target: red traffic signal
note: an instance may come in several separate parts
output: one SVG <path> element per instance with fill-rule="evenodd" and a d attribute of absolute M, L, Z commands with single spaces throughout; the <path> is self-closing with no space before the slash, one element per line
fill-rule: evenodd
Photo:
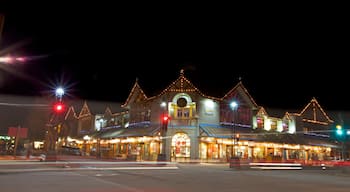
<path fill-rule="evenodd" d="M 54 106 L 53 110 L 57 113 L 60 113 L 64 111 L 65 109 L 65 105 L 63 103 L 59 102 L 60 103 L 55 103 Z"/>
<path fill-rule="evenodd" d="M 169 117 L 166 115 L 163 116 L 163 121 L 166 122 L 164 121 L 168 121 Z"/>
<path fill-rule="evenodd" d="M 166 113 L 165 116 L 164 114 L 161 118 L 162 122 L 163 125 L 167 125 L 170 118 Z"/>

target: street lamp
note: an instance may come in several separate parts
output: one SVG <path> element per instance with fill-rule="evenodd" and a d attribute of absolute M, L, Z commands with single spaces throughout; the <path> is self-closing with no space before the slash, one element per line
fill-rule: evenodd
<path fill-rule="evenodd" d="M 64 94 L 64 92 L 63 88 L 59 87 L 55 90 L 56 99 L 55 103 L 53 105 L 53 113 L 52 113 L 48 123 L 47 124 L 47 134 L 45 139 L 46 143 L 46 145 L 45 143 L 47 155 L 46 160 L 56 160 L 57 158 L 57 139 L 62 128 L 62 123 L 64 115 L 65 109 L 65 105 L 62 101 L 62 98 Z M 67 140 L 65 137 L 64 141 L 66 144 Z"/>
<path fill-rule="evenodd" d="M 96 154 L 97 158 L 100 158 L 101 156 L 101 149 L 100 142 L 101 144 L 101 139 L 98 135 L 97 139 L 96 150 Z M 104 119 L 102 118 L 100 118 L 99 120 L 100 126 L 100 130 L 98 131 L 101 131 L 103 126 Z"/>
<path fill-rule="evenodd" d="M 231 149 L 231 158 L 236 156 L 235 148 L 236 146 L 236 141 L 235 126 L 235 122 L 236 124 L 235 120 L 236 110 L 238 107 L 238 103 L 236 101 L 232 101 L 230 104 L 230 106 L 233 112 L 233 117 L 232 122 L 233 124 L 232 131 L 233 145 Z"/>
<path fill-rule="evenodd" d="M 57 89 L 56 87 L 55 93 L 56 97 L 61 101 L 63 96 L 65 92 L 63 88 L 62 87 L 58 87 Z"/>
<path fill-rule="evenodd" d="M 161 106 L 163 110 L 163 114 L 166 106 L 166 102 L 162 102 L 160 106 Z"/>

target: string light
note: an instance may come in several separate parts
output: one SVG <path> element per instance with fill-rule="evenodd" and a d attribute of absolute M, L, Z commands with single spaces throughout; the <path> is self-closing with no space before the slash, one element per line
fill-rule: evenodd
<path fill-rule="evenodd" d="M 147 98 L 146 94 L 144 92 L 141 88 L 138 83 L 138 81 L 137 79 L 126 101 L 121 107 L 126 107 L 130 100 L 134 94 L 134 93 L 136 90 L 140 91 L 141 95 L 143 98 L 144 99 L 146 100 Z"/>
<path fill-rule="evenodd" d="M 325 112 L 318 102 L 317 102 L 316 98 L 312 98 L 312 99 L 309 103 L 300 113 L 301 116 L 310 106 L 311 105 L 313 105 L 313 109 L 317 106 L 317 107 L 326 118 L 327 119 L 329 123 L 333 123 L 334 121 L 330 119 L 330 118 Z M 316 112 L 314 109 L 313 111 L 313 115 L 316 116 Z"/>

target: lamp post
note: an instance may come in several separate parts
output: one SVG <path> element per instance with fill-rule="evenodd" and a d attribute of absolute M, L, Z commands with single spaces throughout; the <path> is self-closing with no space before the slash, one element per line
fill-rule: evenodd
<path fill-rule="evenodd" d="M 57 117 L 57 126 L 55 130 L 54 137 L 54 147 L 55 151 L 57 148 L 56 143 L 57 137 L 58 139 L 58 134 L 59 134 L 62 128 L 62 119 L 64 114 L 62 114 L 64 111 L 65 106 L 64 105 L 62 101 L 63 96 L 65 93 L 64 89 L 61 87 L 57 87 L 55 91 L 56 100 L 58 100 L 59 101 L 55 104 L 54 109 L 56 113 Z M 66 138 L 64 142 L 67 142 L 67 140 Z"/>
<path fill-rule="evenodd" d="M 96 153 L 97 158 L 100 158 L 101 157 L 101 153 L 100 146 L 101 140 L 99 136 L 98 136 L 97 140 Z M 99 120 L 100 126 L 100 132 L 102 129 L 104 120 L 102 119 L 104 118 L 100 118 Z"/>
<path fill-rule="evenodd" d="M 62 98 L 64 94 L 64 89 L 60 87 L 58 87 L 55 91 L 56 100 L 53 107 L 53 111 L 50 116 L 49 121 L 47 124 L 47 131 L 45 141 L 45 150 L 47 154 L 46 155 L 46 161 L 56 161 L 57 157 L 57 149 L 56 142 L 59 134 L 62 128 L 62 120 L 63 114 L 65 111 L 65 106 L 62 101 Z"/>
<path fill-rule="evenodd" d="M 233 100 L 230 104 L 230 106 L 233 112 L 233 117 L 232 122 L 233 124 L 232 131 L 233 145 L 231 149 L 231 158 L 235 157 L 236 155 L 235 149 L 236 145 L 236 140 L 235 125 L 236 122 L 235 121 L 236 110 L 238 106 L 238 103 L 234 101 Z"/>

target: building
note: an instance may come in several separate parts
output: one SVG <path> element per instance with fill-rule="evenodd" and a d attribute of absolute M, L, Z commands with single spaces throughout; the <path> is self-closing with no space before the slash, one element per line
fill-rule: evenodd
<path fill-rule="evenodd" d="M 18 146 L 16 150 L 23 151 L 25 144 L 29 143 L 33 143 L 35 141 L 42 141 L 45 133 L 45 127 L 49 117 L 50 111 L 50 107 L 49 100 L 46 98 L 23 96 L 1 94 L 0 97 L 0 154 L 12 154 L 15 147 L 15 137 L 8 135 L 10 127 L 11 128 L 27 129 L 26 137 L 23 137 L 18 140 Z"/>
<path fill-rule="evenodd" d="M 119 111 L 113 112 L 107 108 L 104 114 L 92 115 L 86 102 L 77 116 L 73 107 L 69 109 L 65 119 L 65 127 L 70 126 L 69 130 L 77 130 L 76 135 L 71 137 L 80 148 L 88 155 L 95 155 L 102 158 L 114 158 L 140 160 L 157 160 L 162 155 L 167 160 L 177 161 L 196 160 L 211 160 L 226 161 L 235 155 L 243 159 L 286 160 L 323 160 L 336 157 L 339 153 L 339 146 L 332 138 L 331 130 L 335 123 L 326 113 L 314 97 L 304 108 L 298 111 L 286 111 L 282 113 L 275 113 L 271 110 L 258 105 L 241 82 L 236 85 L 221 98 L 205 95 L 186 78 L 182 69 L 179 77 L 157 95 L 147 96 L 137 81 L 132 88 L 128 97 L 121 107 Z M 164 122 L 163 117 L 169 118 Z"/>

